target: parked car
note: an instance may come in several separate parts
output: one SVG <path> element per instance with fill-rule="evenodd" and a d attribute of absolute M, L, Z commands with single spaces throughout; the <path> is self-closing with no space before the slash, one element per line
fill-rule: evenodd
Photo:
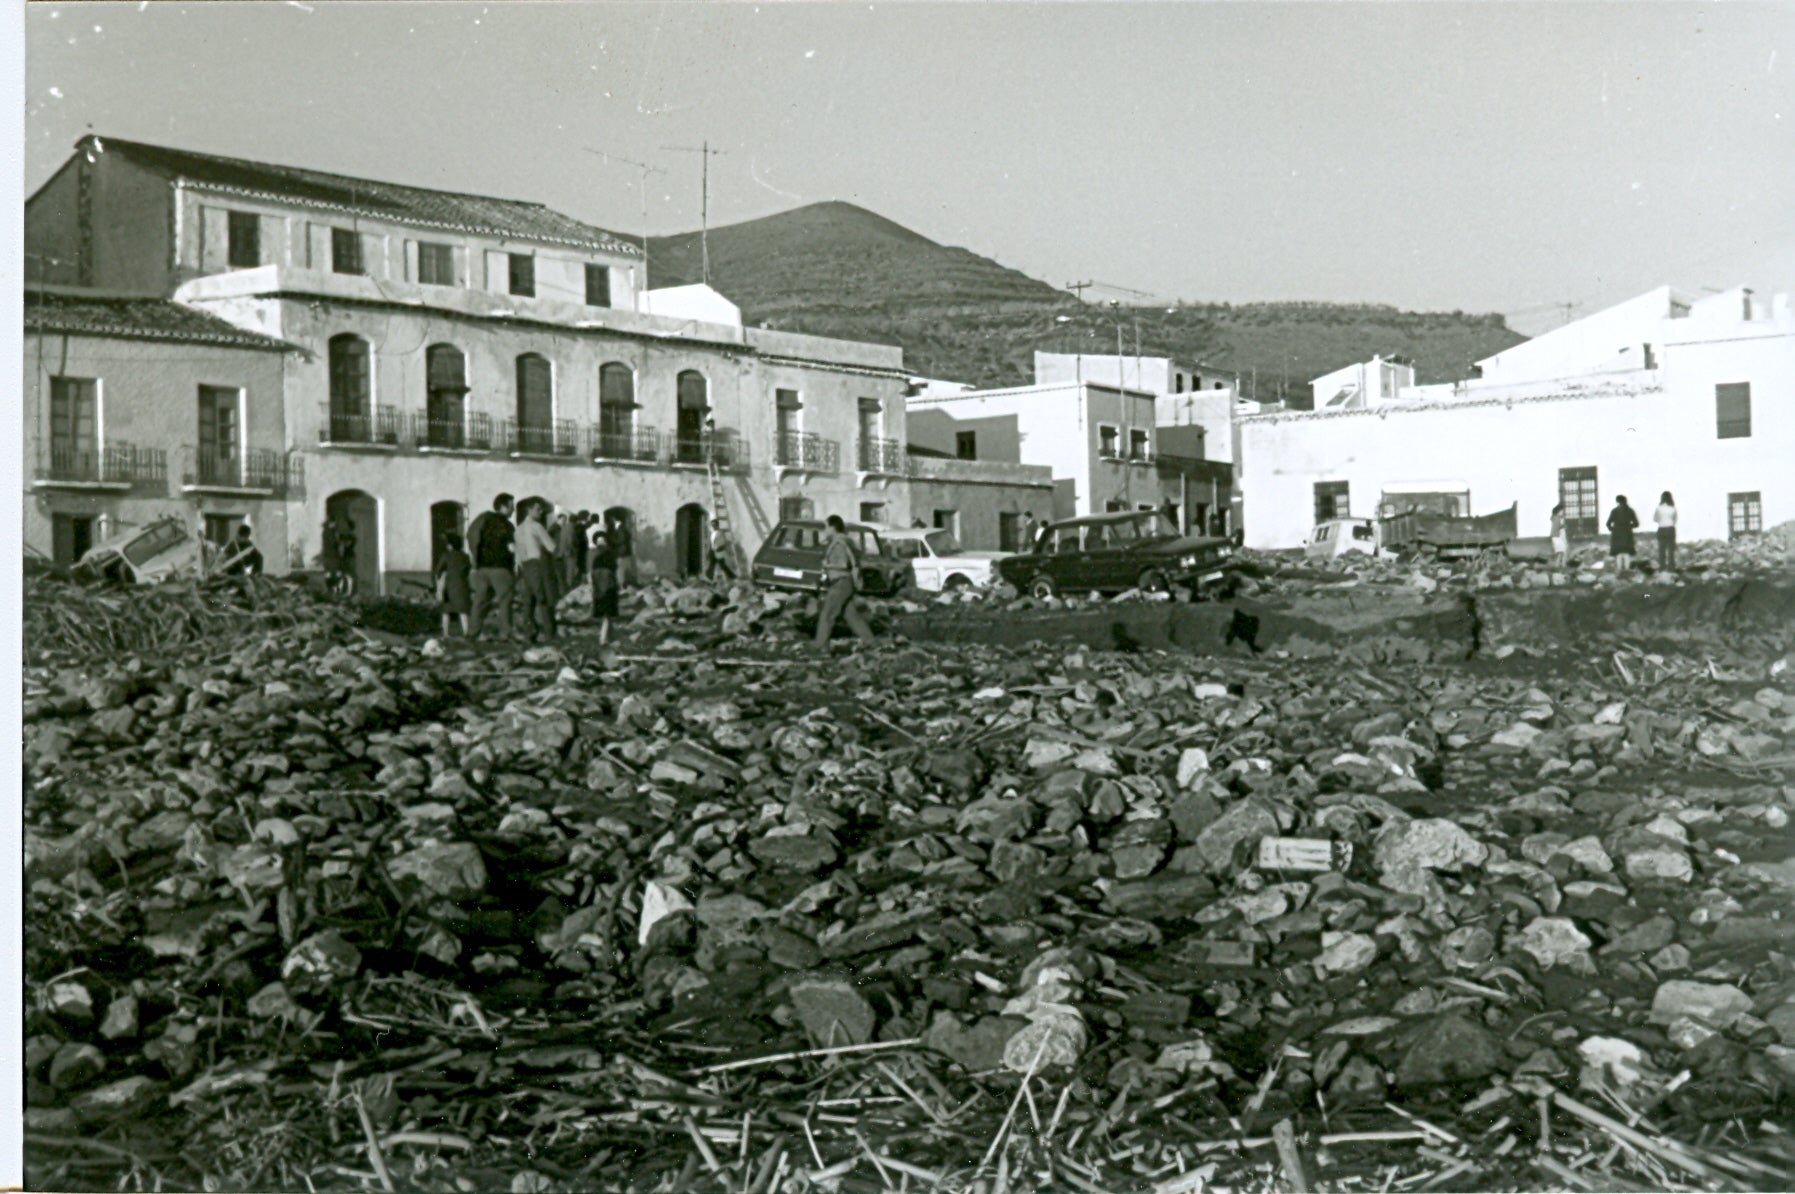
<path fill-rule="evenodd" d="M 1060 593 L 1117 592 L 1135 588 L 1157 593 L 1181 586 L 1198 592 L 1226 581 L 1232 568 L 1233 546 L 1224 538 L 1183 534 L 1162 510 L 1149 510 L 1088 516 L 1050 523 L 1039 533 L 1031 550 L 1002 559 L 996 564 L 1003 580 L 1041 599 Z"/>
<path fill-rule="evenodd" d="M 1333 558 L 1356 552 L 1371 556 L 1381 555 L 1378 525 L 1373 519 L 1348 517 L 1331 519 L 1318 523 L 1312 531 L 1304 549 L 1306 558 Z"/>
<path fill-rule="evenodd" d="M 819 593 L 823 587 L 822 567 L 824 522 L 817 520 L 784 520 L 773 529 L 755 555 L 752 565 L 752 579 L 761 586 Z M 845 529 L 850 540 L 859 549 L 863 592 L 877 596 L 895 595 L 911 582 L 910 561 L 897 557 L 874 527 L 849 523 Z"/>
<path fill-rule="evenodd" d="M 945 529 L 903 528 L 882 531 L 881 535 L 890 551 L 899 558 L 910 562 L 916 587 L 926 591 L 936 592 L 990 584 L 996 575 L 995 564 L 1009 553 L 985 551 L 969 551 L 961 547 L 953 533 Z"/>
<path fill-rule="evenodd" d="M 177 576 L 201 576 L 205 569 L 205 545 L 189 533 L 179 518 L 170 516 L 145 525 L 123 530 L 91 546 L 75 564 L 71 574 L 78 581 L 89 583 L 111 581 L 127 584 L 155 583 Z"/>

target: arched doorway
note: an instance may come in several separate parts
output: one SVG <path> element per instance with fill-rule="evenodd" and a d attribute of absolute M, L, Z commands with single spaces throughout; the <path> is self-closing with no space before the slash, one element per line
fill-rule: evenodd
<path fill-rule="evenodd" d="M 381 544 L 380 539 L 380 509 L 378 499 L 361 490 L 343 490 L 330 495 L 325 504 L 326 521 L 338 518 L 346 520 L 355 536 L 355 546 L 350 570 L 355 579 L 357 595 L 374 596 L 381 592 L 380 575 Z"/>
<path fill-rule="evenodd" d="M 705 547 L 708 525 L 708 515 L 703 507 L 694 502 L 679 508 L 676 513 L 675 536 L 675 562 L 678 575 L 682 577 L 702 576 L 705 564 Z"/>
<path fill-rule="evenodd" d="M 445 547 L 445 537 L 449 534 L 462 534 L 464 529 L 464 507 L 458 502 L 442 501 L 433 504 L 430 508 L 431 565 L 433 575 Z"/>
<path fill-rule="evenodd" d="M 635 513 L 627 507 L 615 506 L 603 511 L 603 520 L 608 532 L 611 543 L 619 558 L 619 572 L 620 584 L 637 580 L 635 557 L 637 546 L 637 522 Z"/>

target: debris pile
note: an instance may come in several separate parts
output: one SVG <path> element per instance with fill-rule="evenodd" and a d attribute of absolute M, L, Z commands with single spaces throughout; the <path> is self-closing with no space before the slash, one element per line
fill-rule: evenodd
<path fill-rule="evenodd" d="M 580 643 L 456 661 L 319 620 L 212 642 L 209 654 L 108 656 L 27 669 L 25 680 L 27 1179 L 34 1187 L 89 1188 L 135 1180 L 179 1188 L 827 1190 L 900 1186 L 1186 1191 L 1240 1184 L 1776 1189 L 1795 1175 L 1795 830 L 1795 672 L 1777 665 L 1725 683 L 1699 668 L 1615 677 L 1343 662 L 884 644 L 845 658 L 792 660 L 777 615 L 796 604 L 737 590 L 717 603 L 655 589 L 653 655 L 582 654 Z M 709 626 L 759 609 L 768 651 L 696 654 Z"/>
<path fill-rule="evenodd" d="M 46 657 L 163 652 L 331 618 L 332 613 L 292 583 L 260 576 L 220 578 L 201 582 L 183 580 L 133 588 L 80 586 L 45 574 L 27 579 L 23 607 L 23 640 L 28 650 Z"/>

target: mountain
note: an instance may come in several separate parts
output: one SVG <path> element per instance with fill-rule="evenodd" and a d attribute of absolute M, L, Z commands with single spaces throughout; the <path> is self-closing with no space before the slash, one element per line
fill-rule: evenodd
<path fill-rule="evenodd" d="M 991 386 L 1029 383 L 1033 351 L 1115 353 L 1119 324 L 1125 353 L 1171 356 L 1242 375 L 1246 396 L 1307 402 L 1309 379 L 1377 353 L 1409 357 L 1422 383 L 1464 378 L 1472 362 L 1523 341 L 1498 315 L 1405 312 L 1382 305 L 1307 303 L 1190 303 L 1174 306 L 1100 307 L 961 247 L 944 246 L 869 210 L 844 202 L 826 202 L 715 229 L 707 234 L 711 284 L 741 307 L 746 321 L 791 331 L 901 345 L 912 373 Z M 702 277 L 701 236 L 695 232 L 650 239 L 649 278 L 656 287 L 693 283 Z"/>

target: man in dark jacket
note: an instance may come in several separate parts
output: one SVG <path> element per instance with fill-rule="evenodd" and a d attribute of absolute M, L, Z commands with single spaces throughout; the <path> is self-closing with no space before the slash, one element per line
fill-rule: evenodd
<path fill-rule="evenodd" d="M 514 584 L 514 545 L 515 527 L 512 521 L 513 495 L 502 493 L 494 497 L 492 509 L 479 515 L 468 528 L 467 545 L 473 564 L 471 575 L 472 607 L 469 628 L 469 640 L 478 640 L 487 615 L 496 612 L 501 639 L 511 638 L 511 608 Z"/>
<path fill-rule="evenodd" d="M 263 570 L 263 557 L 252 541 L 252 530 L 246 523 L 238 526 L 234 540 L 224 551 L 220 571 L 223 575 L 260 575 Z"/>

